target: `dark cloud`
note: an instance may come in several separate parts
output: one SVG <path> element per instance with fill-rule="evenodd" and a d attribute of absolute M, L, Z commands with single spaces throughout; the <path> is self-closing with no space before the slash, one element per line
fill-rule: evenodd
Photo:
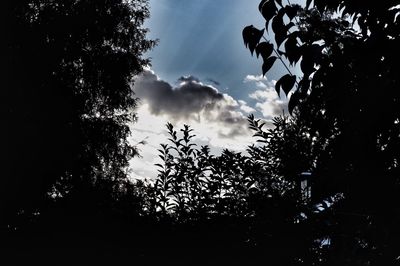
<path fill-rule="evenodd" d="M 224 98 L 223 94 L 219 93 L 215 88 L 199 83 L 197 78 L 190 76 L 178 78 L 182 83 L 175 88 L 165 81 L 159 80 L 155 74 L 149 71 L 146 71 L 135 80 L 134 90 L 137 96 L 148 103 L 153 114 L 171 114 L 178 117 L 188 117 L 205 109 L 209 109 L 213 107 Z"/>
<path fill-rule="evenodd" d="M 152 71 L 147 70 L 135 79 L 135 83 L 133 89 L 136 95 L 144 102 L 148 104 L 151 113 L 157 115 L 166 114 L 175 120 L 186 119 L 193 119 L 197 121 L 201 120 L 205 122 L 215 122 L 231 129 L 225 136 L 230 137 L 247 132 L 247 124 L 246 117 L 240 112 L 238 103 L 231 97 L 225 94 L 220 93 L 217 89 L 212 86 L 201 83 L 198 78 L 191 76 L 183 76 L 178 79 L 180 83 L 174 87 L 169 83 L 159 79 Z"/>

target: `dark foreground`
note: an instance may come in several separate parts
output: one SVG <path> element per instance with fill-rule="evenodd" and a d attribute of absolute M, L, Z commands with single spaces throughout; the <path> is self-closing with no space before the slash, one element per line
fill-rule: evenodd
<path fill-rule="evenodd" d="M 57 217 L 44 218 L 16 230 L 2 228 L 0 265 L 143 265 L 255 265 L 259 262 L 268 262 L 268 265 L 286 265 L 284 264 L 272 264 L 277 260 L 283 262 L 285 259 L 271 247 L 265 245 L 257 246 L 249 239 L 245 238 L 249 236 L 238 221 L 226 220 L 178 225 L 167 222 L 158 222 L 150 221 L 144 218 L 126 219 L 121 219 L 121 217 L 77 215 L 73 216 L 61 215 Z"/>

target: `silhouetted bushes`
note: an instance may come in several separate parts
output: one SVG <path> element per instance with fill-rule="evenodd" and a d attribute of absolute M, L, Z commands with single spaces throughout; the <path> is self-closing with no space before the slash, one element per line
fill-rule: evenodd
<path fill-rule="evenodd" d="M 78 250 L 90 245 L 94 250 L 101 250 L 108 246 L 113 254 L 120 248 L 138 248 L 133 254 L 143 253 L 137 260 L 154 262 L 166 260 L 177 261 L 192 256 L 203 256 L 205 261 L 216 261 L 249 263 L 263 260 L 267 262 L 288 264 L 302 260 L 317 260 L 322 256 L 320 243 L 324 237 L 314 226 L 321 226 L 320 218 L 332 211 L 329 207 L 318 213 L 301 189 L 300 173 L 311 169 L 301 164 L 298 160 L 309 162 L 311 154 L 306 134 L 300 134 L 305 129 L 296 123 L 295 118 L 281 117 L 274 119 L 274 127 L 264 131 L 262 122 L 250 115 L 249 123 L 260 143 L 248 147 L 247 153 L 240 153 L 224 150 L 220 155 L 212 155 L 207 146 L 198 147 L 193 141 L 192 129 L 186 125 L 178 133 L 171 124 L 167 125 L 170 137 L 169 144 L 162 144 L 159 152 L 163 163 L 157 165 L 160 173 L 155 181 L 103 181 L 87 187 L 80 194 L 75 190 L 75 194 L 51 198 L 44 208 L 32 219 L 26 215 L 18 216 L 25 223 L 13 225 L 18 228 L 8 233 L 9 239 L 33 239 L 43 248 L 49 248 L 48 243 L 53 241 L 60 251 L 72 245 Z M 292 145 L 281 146 L 277 143 L 292 140 Z M 185 255 L 178 251 L 184 249 Z"/>

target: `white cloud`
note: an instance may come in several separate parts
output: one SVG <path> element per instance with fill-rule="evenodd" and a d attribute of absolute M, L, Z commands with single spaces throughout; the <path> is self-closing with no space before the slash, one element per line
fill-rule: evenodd
<path fill-rule="evenodd" d="M 258 81 L 255 83 L 257 88 L 264 89 L 268 88 L 268 87 L 265 83 L 261 81 Z"/>
<path fill-rule="evenodd" d="M 255 108 L 260 111 L 265 119 L 270 120 L 274 117 L 283 114 L 287 114 L 287 99 L 285 95 L 281 93 L 280 98 L 275 89 L 276 80 L 269 81 L 264 77 L 261 76 L 247 75 L 243 82 L 248 83 L 255 84 L 256 90 L 249 94 L 249 98 L 257 101 Z"/>
<path fill-rule="evenodd" d="M 250 98 L 260 101 L 273 101 L 279 99 L 279 97 L 277 93 L 273 87 L 266 87 L 266 89 L 262 90 L 257 90 L 250 94 L 249 95 Z"/>
<path fill-rule="evenodd" d="M 267 81 L 267 78 L 265 76 L 261 75 L 247 75 L 244 80 L 244 82 L 254 82 Z"/>
<path fill-rule="evenodd" d="M 247 114 L 249 114 L 255 112 L 257 111 L 253 108 L 247 105 L 247 102 L 243 101 L 244 100 L 239 100 L 238 102 L 240 105 L 240 110 Z"/>

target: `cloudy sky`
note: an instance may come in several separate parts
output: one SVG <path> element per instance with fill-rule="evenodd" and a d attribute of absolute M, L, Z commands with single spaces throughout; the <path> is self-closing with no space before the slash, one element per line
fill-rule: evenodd
<path fill-rule="evenodd" d="M 142 158 L 134 158 L 131 163 L 132 178 L 155 178 L 157 170 L 154 164 L 159 162 L 157 150 L 160 144 L 167 142 L 165 123 L 170 122 L 178 128 L 184 124 L 191 125 L 196 135 L 195 141 L 200 145 L 209 145 L 215 154 L 225 148 L 242 151 L 252 142 L 251 133 L 248 129 L 246 119 L 248 114 L 252 113 L 257 117 L 269 120 L 275 115 L 282 114 L 286 109 L 286 99 L 283 95 L 279 98 L 274 89 L 275 82 L 285 71 L 279 61 L 265 77 L 261 76 L 262 60 L 251 56 L 249 51 L 243 46 L 242 29 L 251 24 L 262 29 L 265 22 L 258 12 L 259 0 L 150 0 L 151 16 L 146 25 L 150 30 L 150 38 L 159 39 L 159 44 L 148 54 L 152 59 L 152 65 L 141 76 L 137 77 L 133 88 L 140 101 L 137 111 L 139 121 L 131 126 L 133 134 L 130 141 L 134 144 L 144 140 L 148 144 L 139 146 Z"/>

